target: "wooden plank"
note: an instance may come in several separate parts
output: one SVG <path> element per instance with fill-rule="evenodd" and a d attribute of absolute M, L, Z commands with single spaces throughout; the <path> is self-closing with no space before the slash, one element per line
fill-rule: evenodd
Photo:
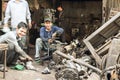
<path fill-rule="evenodd" d="M 96 35 L 93 39 L 89 40 L 89 41 L 94 48 L 96 48 L 106 40 L 106 38 L 99 36 L 101 35 Z"/>
<path fill-rule="evenodd" d="M 110 40 L 107 42 L 99 48 L 95 51 L 98 52 L 111 43 L 111 40 Z"/>
<path fill-rule="evenodd" d="M 106 28 L 106 27 L 110 27 L 108 26 L 116 20 L 116 19 L 120 17 L 120 12 L 112 18 L 104 24 L 94 32 L 89 36 L 85 39 L 88 40 L 88 41 L 98 34 L 100 32 Z"/>
<path fill-rule="evenodd" d="M 101 65 L 101 59 L 97 53 L 96 52 L 92 45 L 87 41 L 85 39 L 84 42 L 89 49 L 93 57 L 97 63 L 97 64 Z"/>
<path fill-rule="evenodd" d="M 103 56 L 108 53 L 108 50 L 110 46 L 111 40 L 107 42 L 106 43 L 96 50 L 96 53 L 101 56 Z"/>
<path fill-rule="evenodd" d="M 120 39 L 113 39 L 111 43 L 111 45 L 108 52 L 106 63 L 106 68 L 111 67 L 109 66 L 113 66 L 117 64 L 118 64 L 117 61 L 120 54 Z"/>
<path fill-rule="evenodd" d="M 112 39 L 108 41 L 107 42 L 97 49 L 96 48 L 96 53 L 98 53 L 98 55 L 106 55 L 103 53 L 108 52 L 109 47 L 110 49 L 111 44 L 110 44 Z M 118 34 L 113 37 L 120 37 L 120 33 L 118 33 Z"/>
<path fill-rule="evenodd" d="M 3 8 L 4 0 L 2 0 L 2 7 L 1 5 L 2 9 L 2 14 L 1 12 L 2 16 L 2 21 L 4 17 L 3 14 Z"/>
<path fill-rule="evenodd" d="M 91 53 L 93 57 L 100 66 L 101 62 L 101 59 L 99 55 L 100 54 L 106 52 L 108 51 L 106 50 L 108 50 L 110 46 L 110 42 L 106 43 L 106 39 L 107 40 L 113 36 L 115 36 L 119 31 L 120 30 L 119 23 L 117 25 L 116 21 L 117 23 L 120 19 L 120 11 L 118 14 L 113 17 L 99 28 L 89 36 L 85 39 L 83 41 Z"/>

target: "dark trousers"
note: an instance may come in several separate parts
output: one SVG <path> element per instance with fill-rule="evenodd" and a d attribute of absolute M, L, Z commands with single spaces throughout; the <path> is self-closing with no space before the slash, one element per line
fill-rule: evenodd
<path fill-rule="evenodd" d="M 7 60 L 7 65 L 11 65 L 15 63 L 19 57 L 19 54 L 16 53 L 14 49 L 14 45 L 11 43 L 7 44 L 9 45 L 7 53 L 6 62 Z M 0 64 L 3 64 L 4 62 L 4 52 L 2 51 L 0 51 Z"/>

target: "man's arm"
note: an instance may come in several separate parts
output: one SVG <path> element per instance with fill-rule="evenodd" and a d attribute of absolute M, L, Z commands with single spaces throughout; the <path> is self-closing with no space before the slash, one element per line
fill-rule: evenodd
<path fill-rule="evenodd" d="M 26 0 L 27 13 L 26 12 L 28 23 L 30 29 L 32 27 L 31 22 L 31 15 L 28 3 L 27 2 Z"/>
<path fill-rule="evenodd" d="M 29 60 L 32 60 L 32 58 L 24 52 L 22 48 L 17 44 L 19 43 L 15 41 L 13 44 L 15 45 L 15 51 L 21 55 L 23 57 Z"/>
<path fill-rule="evenodd" d="M 61 28 L 56 26 L 53 27 L 54 33 L 52 35 L 52 39 L 51 37 L 50 42 L 52 42 L 64 32 L 65 31 Z"/>
<path fill-rule="evenodd" d="M 5 13 L 4 23 L 4 27 L 8 27 L 8 20 L 9 20 L 11 16 L 10 9 L 10 3 L 8 1 L 7 7 Z"/>
<path fill-rule="evenodd" d="M 45 32 L 44 27 L 41 27 L 40 30 L 40 38 L 44 41 L 48 41 L 48 38 L 45 38 Z"/>
<path fill-rule="evenodd" d="M 29 59 L 27 60 L 32 60 L 32 58 L 27 55 L 21 48 L 18 44 L 17 40 L 12 36 L 16 36 L 14 35 L 10 32 L 9 32 L 1 36 L 0 37 L 0 43 L 6 43 L 4 42 L 11 43 L 15 46 L 15 51 L 19 53 L 19 54 L 25 58 Z"/>
<path fill-rule="evenodd" d="M 60 35 L 64 32 L 63 28 L 57 27 L 59 26 L 54 26 L 55 31 L 53 35 L 54 36 Z"/>

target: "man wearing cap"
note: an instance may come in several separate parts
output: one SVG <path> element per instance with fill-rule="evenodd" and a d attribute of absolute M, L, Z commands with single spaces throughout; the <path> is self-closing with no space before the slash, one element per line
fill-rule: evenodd
<path fill-rule="evenodd" d="M 51 19 L 49 18 L 45 18 L 44 21 L 44 26 L 40 28 L 40 35 L 39 33 L 40 37 L 41 38 L 37 38 L 36 41 L 35 48 L 36 46 L 35 60 L 39 62 L 40 60 L 40 54 L 42 53 L 40 53 L 42 49 L 46 48 L 46 45 L 48 48 L 48 44 L 52 43 L 55 39 L 55 38 L 58 34 L 60 36 L 63 32 L 64 30 L 61 28 L 57 26 L 54 26 L 52 23 Z"/>

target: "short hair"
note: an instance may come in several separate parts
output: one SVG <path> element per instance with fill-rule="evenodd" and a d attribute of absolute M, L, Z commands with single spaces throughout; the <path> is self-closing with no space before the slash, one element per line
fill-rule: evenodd
<path fill-rule="evenodd" d="M 19 30 L 19 28 L 23 28 L 27 29 L 28 27 L 26 23 L 22 22 L 20 22 L 17 27 Z"/>

